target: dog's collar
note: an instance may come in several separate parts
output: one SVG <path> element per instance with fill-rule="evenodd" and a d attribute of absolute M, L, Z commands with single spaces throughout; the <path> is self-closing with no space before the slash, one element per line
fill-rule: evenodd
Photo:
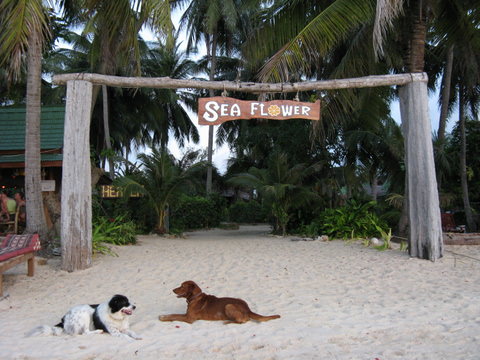
<path fill-rule="evenodd" d="M 191 302 L 198 297 L 204 293 L 202 292 L 199 293 L 195 295 L 189 299 L 187 299 L 188 304 L 189 303 Z"/>

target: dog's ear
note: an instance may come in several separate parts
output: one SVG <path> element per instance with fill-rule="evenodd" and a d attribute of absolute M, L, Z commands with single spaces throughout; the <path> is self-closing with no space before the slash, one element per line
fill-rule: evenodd
<path fill-rule="evenodd" d="M 201 293 L 202 291 L 200 287 L 194 282 L 193 281 L 188 285 L 190 285 L 190 289 L 189 290 L 192 295 L 196 295 Z"/>

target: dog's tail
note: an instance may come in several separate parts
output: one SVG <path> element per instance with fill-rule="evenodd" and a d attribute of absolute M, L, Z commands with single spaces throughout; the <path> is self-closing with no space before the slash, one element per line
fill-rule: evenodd
<path fill-rule="evenodd" d="M 260 315 L 250 311 L 249 315 L 251 319 L 262 322 L 271 320 L 275 319 L 280 318 L 280 315 L 272 315 L 266 316 Z"/>
<path fill-rule="evenodd" d="M 55 326 L 43 325 L 42 325 L 33 329 L 26 334 L 27 337 L 36 336 L 46 336 L 51 335 L 58 336 L 62 334 L 63 334 L 63 328 Z"/>

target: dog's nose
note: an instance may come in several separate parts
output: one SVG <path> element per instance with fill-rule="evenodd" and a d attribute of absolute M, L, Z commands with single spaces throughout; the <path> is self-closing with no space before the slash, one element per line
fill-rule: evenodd
<path fill-rule="evenodd" d="M 133 310 L 137 309 L 136 308 L 135 304 L 134 306 L 133 304 Z"/>

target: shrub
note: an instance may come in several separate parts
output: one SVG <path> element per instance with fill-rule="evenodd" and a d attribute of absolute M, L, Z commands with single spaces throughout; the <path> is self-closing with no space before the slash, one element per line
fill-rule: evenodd
<path fill-rule="evenodd" d="M 92 234 L 92 247 L 94 253 L 108 253 L 113 254 L 113 252 L 103 244 L 106 243 L 117 245 L 121 245 L 136 244 L 136 227 L 134 221 L 126 221 L 124 215 L 116 218 L 97 217 L 93 220 L 92 225 L 93 229 Z"/>
<path fill-rule="evenodd" d="M 323 228 L 322 223 L 318 220 L 313 220 L 310 224 L 301 226 L 299 232 L 304 236 L 313 238 L 318 236 L 323 235 Z"/>
<path fill-rule="evenodd" d="M 229 213 L 229 220 L 233 222 L 240 223 L 250 223 L 265 222 L 265 213 L 260 204 L 256 200 L 251 200 L 247 202 L 241 200 L 237 201 L 230 206 L 228 211 Z"/>
<path fill-rule="evenodd" d="M 302 227 L 302 233 L 308 236 L 314 237 L 320 235 L 327 235 L 331 238 L 340 238 L 345 239 L 358 237 L 363 238 L 381 235 L 382 231 L 387 231 L 388 227 L 385 222 L 381 219 L 372 211 L 376 202 L 370 202 L 363 204 L 358 204 L 354 201 L 350 201 L 344 207 L 333 209 L 327 209 L 316 219 L 310 224 Z"/>
<path fill-rule="evenodd" d="M 170 228 L 174 231 L 179 231 L 214 227 L 218 226 L 224 217 L 225 209 L 223 199 L 217 195 L 208 196 L 208 198 L 199 196 L 187 196 L 183 195 L 180 199 L 171 209 L 170 218 Z"/>
<path fill-rule="evenodd" d="M 98 195 L 94 194 L 92 198 L 92 215 L 94 219 L 98 217 L 103 217 L 114 218 L 121 217 L 125 220 L 132 220 L 136 225 L 136 233 L 148 233 L 154 228 L 156 217 L 155 211 L 148 202 L 147 197 L 133 198 L 126 199 L 122 197 L 111 199 L 100 198 Z"/>

